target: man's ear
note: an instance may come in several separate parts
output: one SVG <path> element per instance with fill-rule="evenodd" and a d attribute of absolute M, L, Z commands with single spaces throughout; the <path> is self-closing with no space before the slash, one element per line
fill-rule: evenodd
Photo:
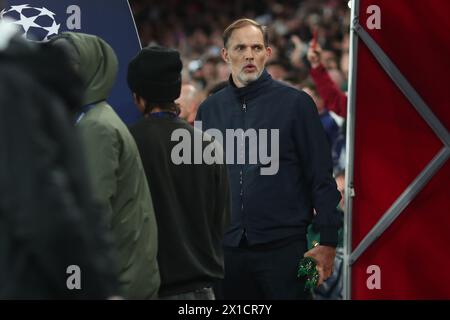
<path fill-rule="evenodd" d="M 272 54 L 272 48 L 271 47 L 267 47 L 266 50 L 266 54 L 268 59 Z"/>
<path fill-rule="evenodd" d="M 221 53 L 222 58 L 228 65 L 229 61 L 229 57 L 228 52 L 226 48 L 222 48 Z"/>
<path fill-rule="evenodd" d="M 141 112 L 144 112 L 145 108 L 145 100 L 141 97 L 135 93 L 133 91 L 133 96 L 134 102 L 138 108 Z"/>

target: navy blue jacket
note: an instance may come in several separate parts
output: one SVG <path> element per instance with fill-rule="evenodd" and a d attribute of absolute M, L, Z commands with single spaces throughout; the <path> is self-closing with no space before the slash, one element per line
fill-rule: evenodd
<path fill-rule="evenodd" d="M 307 94 L 303 92 L 274 80 L 265 70 L 259 79 L 242 88 L 237 88 L 230 77 L 229 85 L 204 101 L 199 108 L 196 121 L 202 121 L 202 130 L 219 129 L 223 136 L 224 151 L 228 153 L 226 129 L 279 129 L 279 171 L 273 175 L 261 175 L 260 169 L 270 165 L 264 165 L 258 160 L 257 164 L 249 163 L 249 146 L 248 139 L 244 142 L 246 159 L 245 164 L 238 164 L 236 159 L 237 149 L 242 147 L 241 141 L 234 140 L 234 161 L 227 160 L 232 203 L 231 222 L 224 239 L 225 246 L 237 247 L 244 233 L 250 245 L 268 243 L 293 237 L 306 237 L 306 229 L 313 219 L 313 208 L 317 212 L 315 223 L 319 229 L 321 237 L 321 244 L 335 246 L 337 242 L 337 232 L 340 222 L 339 214 L 336 209 L 340 196 L 332 175 L 332 164 L 329 145 L 314 102 Z M 270 156 L 270 141 L 268 146 Z"/>

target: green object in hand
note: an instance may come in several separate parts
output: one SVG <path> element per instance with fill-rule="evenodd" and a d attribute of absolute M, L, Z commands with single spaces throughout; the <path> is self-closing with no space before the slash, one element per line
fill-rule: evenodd
<path fill-rule="evenodd" d="M 308 289 L 312 289 L 316 288 L 319 280 L 319 274 L 316 268 L 316 262 L 313 258 L 309 257 L 304 257 L 300 262 L 298 268 L 298 272 L 297 276 L 300 277 L 306 277 L 305 290 Z"/>

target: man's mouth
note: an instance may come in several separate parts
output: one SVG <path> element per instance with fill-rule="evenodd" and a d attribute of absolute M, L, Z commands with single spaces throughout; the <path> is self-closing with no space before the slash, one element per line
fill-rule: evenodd
<path fill-rule="evenodd" d="M 245 65 L 243 69 L 246 72 L 252 72 L 256 71 L 256 66 L 252 64 L 247 64 L 249 65 Z"/>

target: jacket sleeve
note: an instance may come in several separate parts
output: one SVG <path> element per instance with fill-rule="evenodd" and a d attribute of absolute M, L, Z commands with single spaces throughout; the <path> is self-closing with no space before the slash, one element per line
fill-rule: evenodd
<path fill-rule="evenodd" d="M 327 109 L 334 112 L 340 116 L 346 118 L 347 106 L 347 97 L 336 85 L 329 76 L 327 71 L 323 65 L 319 65 L 317 68 L 313 68 L 310 70 L 310 74 L 313 79 L 320 97 L 324 100 L 325 105 Z"/>
<path fill-rule="evenodd" d="M 220 234 L 222 238 L 228 226 L 230 219 L 230 212 L 231 208 L 230 201 L 230 189 L 229 185 L 228 176 L 227 166 L 224 162 L 223 164 L 216 164 L 216 196 L 217 200 L 215 213 L 216 212 L 218 219 L 218 224 L 216 224 L 220 226 Z M 225 161 L 223 158 L 223 152 L 222 147 L 219 143 L 215 141 L 216 149 L 221 151 L 220 157 Z"/>
<path fill-rule="evenodd" d="M 311 98 L 306 93 L 301 92 L 296 122 L 295 133 L 296 145 L 300 155 L 302 169 L 308 185 L 313 206 L 316 211 L 315 223 L 318 227 L 320 232 L 321 244 L 325 245 L 336 246 L 338 241 L 338 229 L 340 226 L 340 216 L 336 209 L 340 199 L 340 194 L 338 190 L 334 179 L 332 175 L 332 168 L 331 153 L 324 130 L 320 121 L 316 106 Z"/>
<path fill-rule="evenodd" d="M 117 192 L 117 174 L 119 166 L 119 160 L 121 147 L 122 143 L 119 135 L 114 129 L 97 122 L 89 122 L 82 128 L 81 133 L 83 137 L 86 158 L 88 165 L 88 169 L 93 187 L 94 197 L 104 209 L 107 216 L 106 220 L 109 226 L 112 219 L 113 210 L 111 201 Z"/>

